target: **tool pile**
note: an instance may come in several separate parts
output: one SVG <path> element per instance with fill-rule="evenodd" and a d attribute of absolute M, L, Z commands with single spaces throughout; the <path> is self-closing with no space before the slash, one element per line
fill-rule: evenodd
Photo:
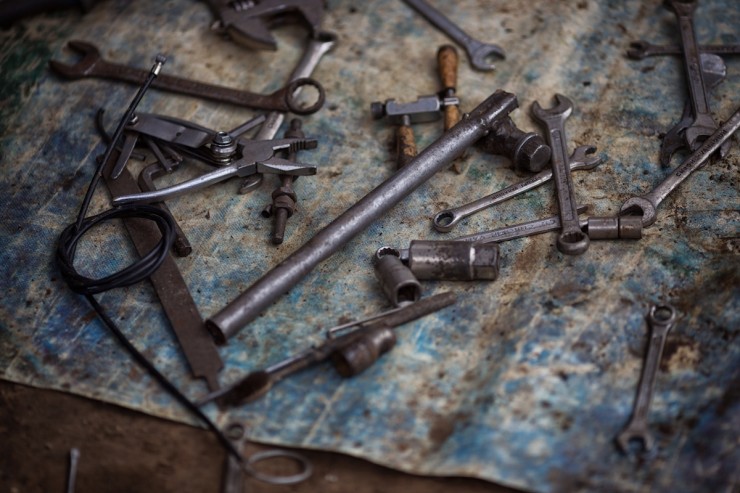
<path fill-rule="evenodd" d="M 191 243 L 164 203 L 234 178 L 240 178 L 239 194 L 245 194 L 259 187 L 268 175 L 276 175 L 277 183 L 262 216 L 274 219 L 269 241 L 278 246 L 285 240 L 288 218 L 312 213 L 297 209 L 298 198 L 295 183 L 300 176 L 322 175 L 319 166 L 300 162 L 298 153 L 321 145 L 321 136 L 310 138 L 310 123 L 292 119 L 282 138 L 275 138 L 287 114 L 308 115 L 320 110 L 325 100 L 324 87 L 310 76 L 321 59 L 337 42 L 335 34 L 320 30 L 324 3 L 317 0 L 264 0 L 260 2 L 208 2 L 217 19 L 213 29 L 252 49 L 277 49 L 269 28 L 277 23 L 298 21 L 309 29 L 306 51 L 283 88 L 265 95 L 160 74 L 162 59 L 149 72 L 105 61 L 94 44 L 70 40 L 68 47 L 84 56 L 75 66 L 52 60 L 51 69 L 65 78 L 99 77 L 139 84 L 147 81 L 112 135 L 107 134 L 101 111 L 97 125 L 109 144 L 99 172 L 112 195 L 112 217 L 121 217 L 139 254 L 151 265 L 133 278 L 88 290 L 89 279 L 74 278 L 74 243 L 98 217 L 81 219 L 65 231 L 60 255 L 73 288 L 89 297 L 104 290 L 150 278 L 194 376 L 205 380 L 211 392 L 195 404 L 186 404 L 196 409 L 214 401 L 222 409 L 254 401 L 289 374 L 330 359 L 343 377 L 360 374 L 396 345 L 394 328 L 455 303 L 452 291 L 423 298 L 422 280 L 461 281 L 498 279 L 501 255 L 499 242 L 558 230 L 557 250 L 566 255 L 583 255 L 593 240 L 641 239 L 643 229 L 655 224 L 660 203 L 711 158 L 724 158 L 730 150 L 730 138 L 740 127 L 740 109 L 720 125 L 710 115 L 707 92 L 726 77 L 726 66 L 716 53 L 735 54 L 740 50 L 730 47 L 697 45 L 691 17 L 697 2 L 666 1 L 678 18 L 682 44 L 678 47 L 655 47 L 646 42 L 634 42 L 628 56 L 638 58 L 659 54 L 683 54 L 690 95 L 679 123 L 664 135 L 659 160 L 666 167 L 675 153 L 686 149 L 690 154 L 669 176 L 646 195 L 626 199 L 617 216 L 580 218 L 588 208 L 570 173 L 575 170 L 593 170 L 602 163 L 595 146 L 585 145 L 570 151 L 564 124 L 574 111 L 575 103 L 563 94 L 554 94 L 554 107 L 532 102 L 530 115 L 542 127 L 544 136 L 519 129 L 509 116 L 519 105 L 516 95 L 499 89 L 466 114 L 457 81 L 458 57 L 455 47 L 446 44 L 436 51 L 441 91 L 404 103 L 391 99 L 370 104 L 369 116 L 396 125 L 397 171 L 337 217 L 225 307 L 203 320 L 168 247 L 179 257 L 197 254 L 198 246 Z M 326 339 L 294 356 L 221 387 L 219 373 L 223 367 L 216 345 L 224 344 L 309 273 L 436 174 L 450 168 L 461 174 L 461 156 L 481 151 L 507 157 L 517 171 L 531 176 L 470 203 L 438 211 L 431 220 L 434 230 L 448 234 L 470 216 L 552 181 L 558 206 L 558 215 L 440 241 L 394 238 L 411 244 L 405 249 L 382 245 L 370 256 L 381 288 L 394 308 L 376 316 L 338 326 L 326 332 Z M 177 117 L 136 112 L 136 105 L 149 87 L 271 112 L 230 129 L 213 129 Z M 627 454 L 633 451 L 630 441 L 640 440 L 646 451 L 653 445 L 647 426 L 647 412 L 666 334 L 680 316 L 670 305 L 655 305 L 646 317 L 653 331 L 633 417 L 617 443 Z M 476 41 L 422 0 L 403 0 L 465 49 L 474 70 L 492 70 L 491 56 L 505 57 L 502 48 Z M 217 432 L 230 453 L 229 466 L 238 469 L 245 468 L 265 481 L 283 484 L 303 480 L 310 472 L 310 465 L 294 454 L 283 455 L 301 461 L 304 470 L 292 477 L 274 477 L 254 472 L 250 465 L 266 457 L 241 458 L 244 432 L 228 437 L 201 413 L 197 416 Z M 439 138 L 423 149 L 418 149 L 411 125 L 444 120 Z M 208 171 L 173 185 L 157 189 L 154 180 L 178 171 L 183 165 L 205 167 Z M 129 160 L 154 158 L 135 179 L 128 168 Z M 313 91 L 314 99 L 307 103 L 305 96 Z M 104 319 L 103 308 L 91 301 Z M 251 139 L 245 135 L 260 126 Z"/>

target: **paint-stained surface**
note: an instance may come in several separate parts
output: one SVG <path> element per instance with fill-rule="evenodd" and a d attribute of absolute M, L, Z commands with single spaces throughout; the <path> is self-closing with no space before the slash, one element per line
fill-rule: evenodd
<path fill-rule="evenodd" d="M 573 259 L 557 253 L 554 234 L 505 243 L 498 281 L 466 283 L 424 282 L 426 293 L 452 289 L 460 295 L 457 306 L 398 329 L 398 345 L 377 364 L 353 380 L 342 380 L 327 365 L 311 369 L 277 385 L 264 399 L 227 413 L 207 408 L 216 420 L 243 419 L 255 440 L 340 451 L 420 474 L 470 475 L 535 491 L 731 491 L 739 461 L 740 293 L 738 168 L 740 148 L 736 138 L 729 157 L 697 171 L 659 210 L 658 222 L 637 242 L 593 242 L 587 253 Z M 92 124 L 97 107 L 106 106 L 110 128 L 134 94 L 133 87 L 101 81 L 65 82 L 44 69 L 49 58 L 75 59 L 63 46 L 70 38 L 94 41 L 108 58 L 148 68 L 156 51 L 170 54 L 165 72 L 257 91 L 273 91 L 283 84 L 301 54 L 302 29 L 277 29 L 278 52 L 249 52 L 210 32 L 211 14 L 200 2 L 161 2 L 104 2 L 83 17 L 70 13 L 28 20 L 0 33 L 1 152 L 0 237 L 4 292 L 0 306 L 0 373 L 4 379 L 81 394 L 189 423 L 191 419 L 121 351 L 84 301 L 67 288 L 54 265 L 54 246 L 61 229 L 72 221 L 102 146 Z M 298 211 L 289 222 L 284 245 L 269 244 L 270 224 L 258 214 L 269 201 L 275 179 L 250 195 L 238 196 L 235 180 L 168 203 L 195 247 L 191 257 L 176 260 L 203 315 L 210 316 L 393 171 L 393 127 L 370 118 L 370 102 L 390 98 L 405 101 L 440 90 L 434 59 L 445 38 L 399 1 L 348 2 L 330 1 L 324 27 L 337 32 L 341 42 L 313 74 L 327 89 L 326 107 L 303 122 L 306 134 L 319 139 L 319 147 L 298 157 L 320 165 L 318 176 L 297 181 Z M 683 65 L 677 56 L 631 61 L 623 56 L 631 39 L 664 44 L 678 42 L 675 17 L 658 2 L 530 2 L 519 5 L 497 1 L 434 2 L 475 36 L 505 47 L 508 57 L 491 73 L 472 72 L 462 52 L 457 91 L 466 112 L 498 87 L 518 94 L 520 109 L 511 116 L 524 130 L 538 130 L 528 115 L 533 100 L 550 107 L 555 91 L 569 96 L 577 107 L 566 125 L 570 146 L 594 144 L 605 161 L 595 171 L 574 173 L 578 197 L 597 215 L 615 214 L 626 197 L 650 190 L 667 172 L 658 166 L 659 135 L 679 119 L 685 96 Z M 487 194 L 519 179 L 506 159 L 469 150 L 462 175 L 443 171 L 318 268 L 222 349 L 223 385 L 318 341 L 328 326 L 388 308 L 371 268 L 370 256 L 382 244 L 405 248 L 411 239 L 445 237 L 431 229 L 429 218 L 438 211 Z M 629 417 L 647 341 L 646 312 L 653 301 L 674 303 L 682 317 L 668 338 L 649 421 L 658 448 L 653 458 L 633 463 L 617 452 L 612 441 Z M 194 400 L 206 392 L 204 383 L 192 381 L 150 285 L 101 294 L 99 299 L 138 347 Z M 231 129 L 254 114 L 248 110 L 150 91 L 140 109 L 190 119 L 210 128 Z M 550 185 L 465 220 L 455 231 L 463 234 L 552 215 L 556 206 Z M 119 224 L 98 227 L 81 244 L 77 267 L 93 276 L 115 270 L 131 258 Z M 740 7 L 732 0 L 704 1 L 695 14 L 700 43 L 740 43 Z M 740 103 L 740 58 L 726 57 L 728 78 L 715 89 L 709 101 L 716 119 L 725 120 Z M 439 135 L 441 122 L 414 127 L 420 149 Z M 109 207 L 102 187 L 92 205 L 95 212 Z M 194 165 L 171 180 L 190 178 L 204 169 Z"/>

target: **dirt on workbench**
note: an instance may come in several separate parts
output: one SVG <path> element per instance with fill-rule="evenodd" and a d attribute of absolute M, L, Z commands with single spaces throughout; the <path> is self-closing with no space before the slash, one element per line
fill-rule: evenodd
<path fill-rule="evenodd" d="M 225 458 L 225 452 L 212 434 L 202 429 L 171 422 L 115 406 L 68 394 L 0 381 L 0 493 L 65 492 L 70 448 L 78 448 L 80 453 L 75 492 L 79 493 L 92 492 L 124 493 L 221 492 Z M 415 493 L 469 492 L 474 493 L 515 493 L 515 490 L 469 478 L 434 478 L 409 475 L 354 458 L 329 452 L 302 451 L 315 466 L 311 479 L 297 485 L 276 487 L 248 477 L 244 490 L 256 493 L 290 492 Z M 276 473 L 279 468 L 294 473 L 296 465 L 286 462 L 271 465 L 265 472 Z M 250 443 L 245 453 L 250 454 L 267 447 Z"/>

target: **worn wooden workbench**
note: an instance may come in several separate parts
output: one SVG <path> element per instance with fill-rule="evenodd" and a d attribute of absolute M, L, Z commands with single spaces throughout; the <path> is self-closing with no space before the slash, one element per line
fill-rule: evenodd
<path fill-rule="evenodd" d="M 342 452 L 417 474 L 472 476 L 533 491 L 672 491 L 730 491 L 737 480 L 740 350 L 735 342 L 740 323 L 738 142 L 728 157 L 697 172 L 660 210 L 658 222 L 637 242 L 594 242 L 586 255 L 569 259 L 556 251 L 552 234 L 503 244 L 500 279 L 491 283 L 424 283 L 427 294 L 454 288 L 461 298 L 456 307 L 398 329 L 399 345 L 362 376 L 343 382 L 328 366 L 309 370 L 276 387 L 265 399 L 225 414 L 206 408 L 218 424 L 237 419 L 247 424 L 252 439 L 276 444 Z M 288 27 L 277 30 L 278 52 L 249 52 L 207 30 L 212 16 L 200 2 L 104 2 L 83 17 L 72 13 L 36 17 L 2 32 L 2 98 L 1 256 L 7 290 L 0 307 L 0 374 L 6 380 L 83 395 L 186 423 L 193 421 L 118 348 L 86 304 L 63 284 L 52 259 L 56 237 L 74 216 L 102 145 L 92 123 L 99 105 L 119 116 L 132 96 L 133 88 L 101 81 L 64 82 L 45 69 L 49 58 L 73 58 L 63 47 L 70 38 L 92 40 L 111 59 L 147 67 L 156 51 L 171 54 L 165 72 L 263 92 L 281 87 L 299 57 L 305 31 Z M 304 131 L 320 140 L 318 149 L 301 154 L 301 160 L 321 165 L 317 177 L 298 180 L 299 212 L 290 220 L 286 243 L 276 248 L 268 242 L 269 223 L 259 216 L 272 191 L 272 182 L 250 195 L 238 196 L 233 181 L 169 203 L 196 247 L 192 256 L 177 261 L 203 315 L 211 315 L 392 172 L 389 143 L 394 129 L 369 117 L 369 102 L 391 98 L 407 101 L 439 90 L 434 59 L 445 38 L 400 2 L 380 0 L 359 5 L 330 1 L 324 27 L 338 33 L 339 44 L 314 73 L 327 90 L 326 108 L 304 120 Z M 463 56 L 457 90 L 466 111 L 499 87 L 517 94 L 521 108 L 511 116 L 525 130 L 536 129 L 528 114 L 533 100 L 549 107 L 556 91 L 571 97 L 577 108 L 567 124 L 570 146 L 595 144 L 605 161 L 596 171 L 575 174 L 579 198 L 597 215 L 614 214 L 627 197 L 651 189 L 666 173 L 657 163 L 659 135 L 677 121 L 686 95 L 680 58 L 626 59 L 624 53 L 631 39 L 670 43 L 678 41 L 674 17 L 657 2 L 458 2 L 444 11 L 480 38 L 504 46 L 508 56 L 493 73 L 472 72 Z M 388 307 L 371 271 L 370 255 L 381 245 L 406 246 L 410 239 L 444 237 L 432 231 L 428 218 L 436 211 L 487 194 L 519 179 L 506 159 L 470 150 L 461 175 L 442 172 L 311 274 L 222 349 L 224 384 L 308 346 L 338 320 L 374 313 Z M 630 413 L 646 343 L 647 306 L 657 301 L 673 303 L 682 316 L 668 340 L 650 419 L 658 450 L 648 461 L 630 462 L 612 443 Z M 138 346 L 193 399 L 205 394 L 205 384 L 192 380 L 149 285 L 104 294 L 99 298 Z M 151 91 L 140 108 L 183 118 L 214 128 L 230 129 L 255 114 L 247 110 Z M 461 234 L 552 215 L 555 209 L 553 190 L 548 186 L 464 221 Z M 90 234 L 78 254 L 89 273 L 108 272 L 131 259 L 120 230 L 112 224 Z M 739 42 L 740 10 L 736 1 L 703 1 L 695 22 L 701 43 Z M 740 102 L 740 61 L 727 57 L 728 79 L 713 92 L 712 109 L 718 120 L 726 119 Z M 428 124 L 415 128 L 421 146 L 439 136 L 440 125 Z M 102 189 L 92 204 L 96 211 L 109 207 Z M 194 176 L 194 168 L 173 179 Z"/>

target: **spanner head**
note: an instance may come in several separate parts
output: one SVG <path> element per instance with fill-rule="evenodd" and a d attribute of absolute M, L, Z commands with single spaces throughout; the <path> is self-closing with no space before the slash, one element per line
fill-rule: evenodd
<path fill-rule="evenodd" d="M 595 154 L 597 150 L 596 146 L 587 145 L 583 145 L 575 148 L 569 159 L 571 171 L 576 170 L 589 170 L 594 168 L 602 162 L 601 156 Z"/>
<path fill-rule="evenodd" d="M 468 52 L 470 63 L 473 68 L 480 71 L 490 71 L 495 69 L 495 65 L 488 61 L 494 56 L 505 60 L 505 53 L 502 48 L 494 44 L 482 44 L 474 49 L 472 53 Z"/>
<path fill-rule="evenodd" d="M 532 103 L 531 111 L 534 118 L 544 124 L 547 120 L 556 119 L 563 121 L 569 117 L 573 110 L 574 106 L 571 100 L 565 96 L 560 94 L 555 94 L 556 106 L 551 108 L 545 109 L 536 101 Z"/>
<path fill-rule="evenodd" d="M 67 64 L 54 60 L 50 60 L 49 64 L 52 70 L 66 78 L 73 79 L 83 78 L 92 71 L 94 66 L 101 60 L 101 55 L 99 51 L 93 44 L 79 40 L 70 40 L 67 45 L 69 49 L 83 55 L 81 59 L 76 64 Z"/>
<path fill-rule="evenodd" d="M 632 197 L 625 201 L 620 209 L 619 215 L 641 215 L 643 227 L 648 227 L 655 223 L 657 215 L 655 205 L 649 200 L 643 197 Z"/>

